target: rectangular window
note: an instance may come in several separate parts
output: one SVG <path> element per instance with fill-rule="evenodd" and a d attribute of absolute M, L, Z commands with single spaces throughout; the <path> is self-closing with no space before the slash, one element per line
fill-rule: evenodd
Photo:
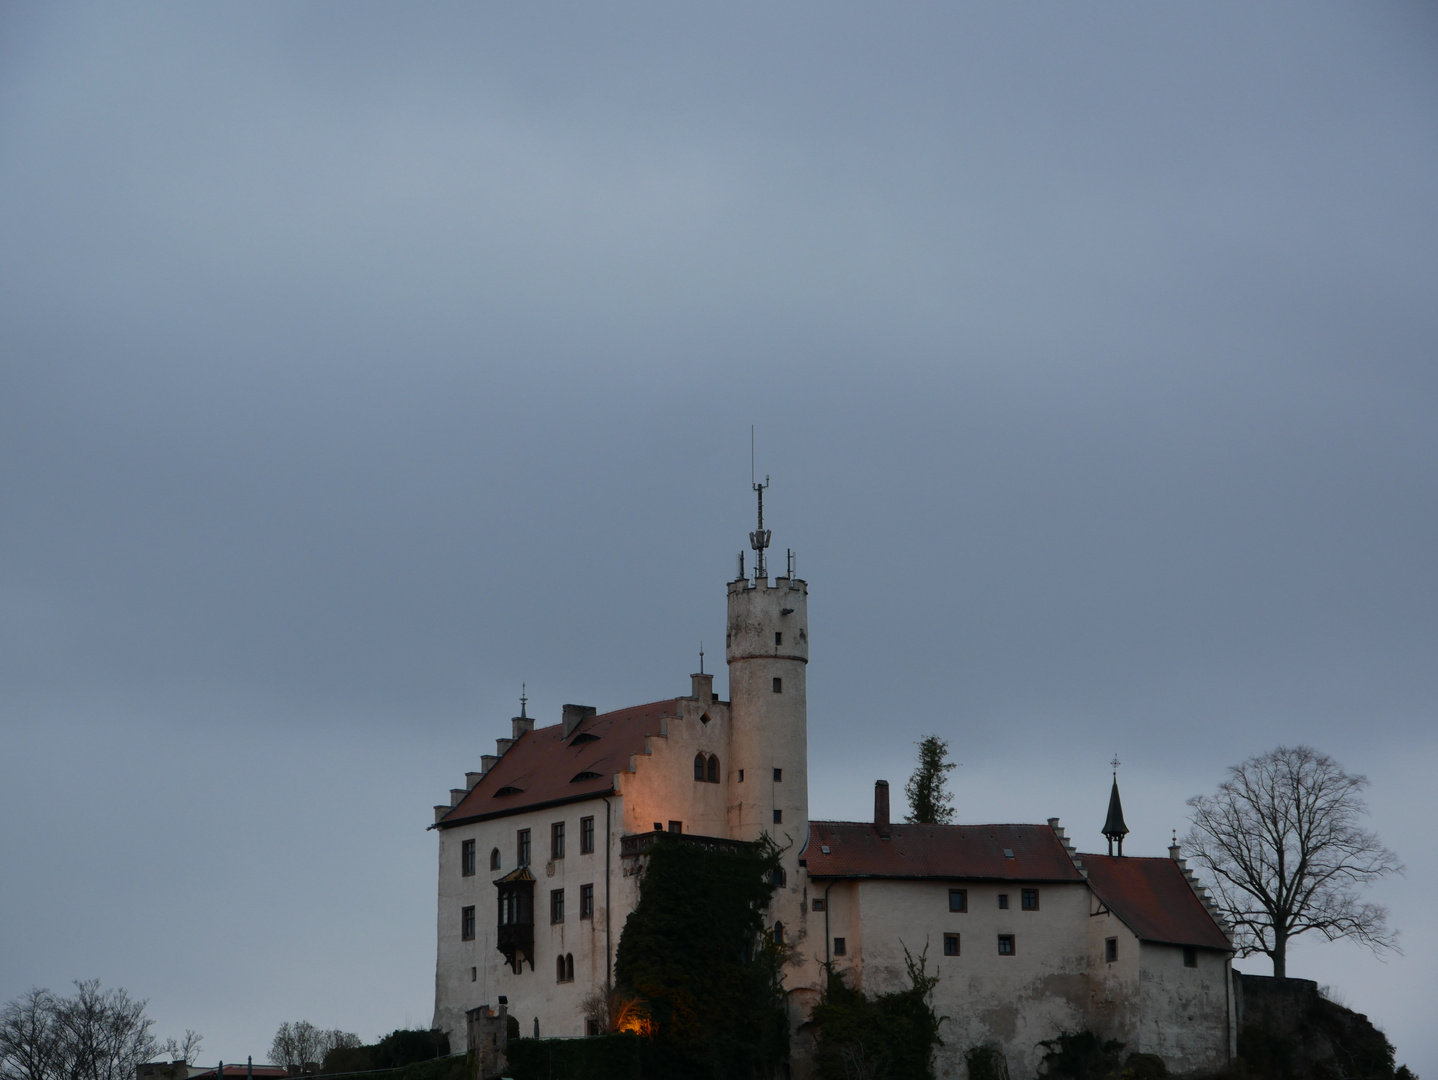
<path fill-rule="evenodd" d="M 1039 910 L 1039 889 L 1022 889 L 1021 896 L 1021 900 L 1022 910 L 1031 911 L 1035 911 Z"/>
<path fill-rule="evenodd" d="M 943 950 L 945 956 L 960 956 L 960 935 L 956 933 L 945 933 L 943 936 Z"/>
<path fill-rule="evenodd" d="M 738 773 L 738 782 L 744 782 L 744 770 L 739 768 Z"/>
<path fill-rule="evenodd" d="M 778 824 L 782 823 L 782 809 L 773 809 L 773 823 Z"/>
<path fill-rule="evenodd" d="M 844 937 L 837 937 L 833 939 L 833 955 L 838 956 L 842 956 L 846 955 L 846 942 Z"/>
<path fill-rule="evenodd" d="M 475 906 L 466 906 L 462 908 L 461 927 L 462 940 L 475 940 Z"/>
<path fill-rule="evenodd" d="M 557 924 L 565 922 L 564 889 L 551 890 L 551 900 L 550 905 L 551 923 Z"/>
<path fill-rule="evenodd" d="M 949 911 L 962 913 L 967 911 L 967 893 L 966 889 L 951 889 L 948 890 L 949 902 Z"/>
<path fill-rule="evenodd" d="M 581 854 L 593 854 L 595 841 L 595 820 L 593 816 L 581 817 Z"/>
<path fill-rule="evenodd" d="M 473 838 L 462 842 L 461 851 L 461 870 L 462 876 L 473 876 L 476 871 L 475 861 L 476 857 L 476 842 Z"/>
<path fill-rule="evenodd" d="M 580 887 L 580 919 L 592 919 L 594 906 L 594 884 L 585 884 Z"/>
<path fill-rule="evenodd" d="M 531 830 L 526 828 L 518 830 L 517 837 L 517 862 L 519 866 L 528 866 L 531 860 Z"/>
<path fill-rule="evenodd" d="M 682 834 L 682 821 L 670 820 L 668 823 L 668 832 L 675 834 Z"/>
<path fill-rule="evenodd" d="M 774 677 L 772 681 L 772 689 L 774 693 L 782 693 L 782 678 L 778 677 Z"/>
<path fill-rule="evenodd" d="M 773 782 L 782 782 L 783 777 L 781 768 L 773 768 Z"/>
<path fill-rule="evenodd" d="M 587 1026 L 586 1030 L 587 1036 L 594 1037 L 602 1035 L 603 1031 L 599 1020 L 589 1019 L 585 1022 Z"/>
<path fill-rule="evenodd" d="M 477 982 L 477 967 L 471 966 L 471 982 Z"/>
<path fill-rule="evenodd" d="M 1015 945 L 1015 939 L 1014 935 L 998 935 L 998 955 L 1011 956 L 1016 954 Z"/>
<path fill-rule="evenodd" d="M 1008 900 L 1008 894 L 1004 893 L 999 893 L 997 899 L 999 909 L 1008 909 L 1009 905 Z"/>
<path fill-rule="evenodd" d="M 1110 937 L 1105 940 L 1105 961 L 1109 963 L 1117 962 L 1118 954 L 1118 942 L 1116 937 Z"/>
<path fill-rule="evenodd" d="M 1197 952 L 1195 947 L 1183 947 L 1183 963 L 1185 967 L 1193 968 L 1197 968 Z"/>
<path fill-rule="evenodd" d="M 565 822 L 556 822 L 551 825 L 551 860 L 563 859 L 565 852 Z"/>
<path fill-rule="evenodd" d="M 811 903 L 811 910 L 815 912 L 821 912 L 825 910 L 825 901 L 821 898 L 815 898 Z"/>
<path fill-rule="evenodd" d="M 775 643 L 776 647 L 782 645 L 782 632 L 775 632 Z"/>

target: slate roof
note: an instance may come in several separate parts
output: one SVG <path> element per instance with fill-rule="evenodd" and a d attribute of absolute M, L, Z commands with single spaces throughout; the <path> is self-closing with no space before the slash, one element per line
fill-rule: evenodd
<path fill-rule="evenodd" d="M 1232 944 L 1191 888 L 1179 866 L 1171 858 L 1160 858 L 1082 854 L 1078 856 L 1088 875 L 1088 881 L 1095 894 L 1141 939 L 1161 943 L 1192 946 L 1229 951 Z"/>
<path fill-rule="evenodd" d="M 1076 882 L 1083 880 L 1053 829 L 1046 824 L 931 825 L 897 824 L 882 827 L 862 822 L 812 821 L 807 846 L 802 854 L 811 878 L 923 878 Z"/>
<path fill-rule="evenodd" d="M 491 770 L 434 827 L 442 828 L 549 805 L 596 797 L 614 790 L 614 773 L 628 768 L 630 753 L 643 752 L 645 737 L 659 735 L 661 718 L 679 716 L 678 699 L 670 699 L 589 717 L 580 723 L 565 740 L 562 723 L 524 733 L 500 758 Z"/>

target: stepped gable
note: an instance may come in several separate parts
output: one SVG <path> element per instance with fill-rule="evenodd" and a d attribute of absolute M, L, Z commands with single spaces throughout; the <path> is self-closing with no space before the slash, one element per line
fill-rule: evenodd
<path fill-rule="evenodd" d="M 1231 951 L 1233 946 L 1188 883 L 1181 868 L 1171 858 L 1097 855 L 1084 853 L 1078 856 L 1094 892 L 1140 939 L 1154 942 Z"/>
<path fill-rule="evenodd" d="M 614 774 L 629 769 L 630 754 L 644 752 L 646 738 L 661 735 L 661 719 L 679 716 L 678 699 L 669 699 L 585 718 L 565 739 L 562 723 L 525 732 L 448 814 L 435 824 L 442 828 L 555 804 L 599 796 L 614 791 Z"/>
<path fill-rule="evenodd" d="M 1024 881 L 1033 882 L 1083 882 L 1082 878 L 1053 829 L 1046 824 L 932 825 L 813 821 L 804 855 L 810 878 L 927 878 Z"/>

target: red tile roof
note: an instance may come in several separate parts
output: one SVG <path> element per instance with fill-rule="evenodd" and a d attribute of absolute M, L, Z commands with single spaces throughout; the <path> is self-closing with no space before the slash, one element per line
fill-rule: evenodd
<path fill-rule="evenodd" d="M 1156 942 L 1231 951 L 1232 944 L 1196 895 L 1173 859 L 1161 858 L 1080 854 L 1079 858 L 1094 892 L 1140 939 Z"/>
<path fill-rule="evenodd" d="M 679 716 L 676 698 L 589 717 L 580 723 L 565 740 L 562 724 L 536 729 L 521 736 L 478 783 L 435 827 L 443 828 L 556 803 L 594 797 L 613 791 L 613 773 L 629 768 L 629 754 L 644 751 L 644 737 L 659 735 L 661 718 Z"/>
<path fill-rule="evenodd" d="M 810 822 L 810 836 L 803 855 L 811 878 L 859 877 L 973 879 L 1062 882 L 1083 880 L 1052 828 L 1046 824 L 936 825 L 893 824 L 885 828 L 889 838 L 883 839 L 880 828 L 871 823 L 818 821 Z"/>

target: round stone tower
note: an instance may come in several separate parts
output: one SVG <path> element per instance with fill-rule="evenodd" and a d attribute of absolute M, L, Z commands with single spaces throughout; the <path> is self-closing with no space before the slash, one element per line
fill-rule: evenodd
<path fill-rule="evenodd" d="M 759 527 L 750 539 L 757 556 L 754 577 L 745 577 L 740 559 L 740 577 L 728 584 L 726 655 L 729 673 L 731 744 L 728 781 L 730 836 L 750 841 L 767 832 L 782 849 L 786 880 L 771 908 L 772 917 L 784 921 L 789 942 L 798 928 L 799 890 L 798 858 L 808 834 L 806 680 L 808 656 L 807 583 L 793 576 L 791 553 L 784 574 L 770 581 L 764 559 L 770 533 L 763 528 L 761 485 L 755 485 L 759 496 Z"/>

